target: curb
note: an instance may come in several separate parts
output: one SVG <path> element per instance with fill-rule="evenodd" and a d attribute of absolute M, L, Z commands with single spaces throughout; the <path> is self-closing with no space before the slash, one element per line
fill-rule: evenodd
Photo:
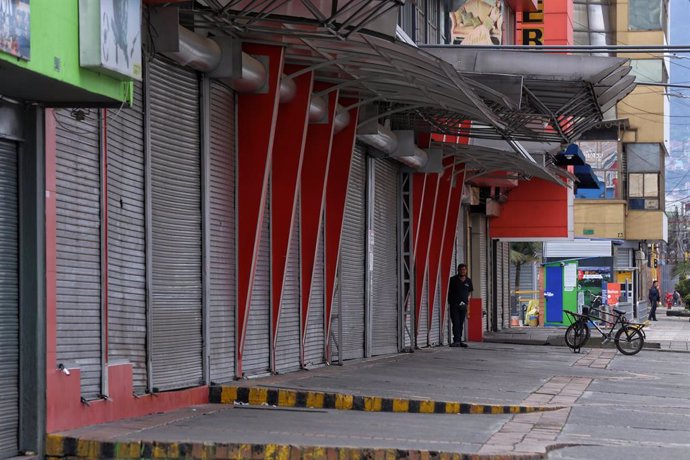
<path fill-rule="evenodd" d="M 87 440 L 53 434 L 48 434 L 46 440 L 46 460 L 72 459 L 76 460 L 117 459 L 127 460 L 144 459 L 231 460 L 239 459 L 256 460 L 287 460 L 297 458 L 307 458 L 317 460 L 393 459 L 428 460 L 544 460 L 547 454 L 533 453 L 516 454 L 512 453 L 500 454 L 467 454 L 409 449 L 333 447 L 299 446 L 280 444 L 210 443 L 190 443 L 143 441 L 128 441 L 122 442 Z"/>
<path fill-rule="evenodd" d="M 210 386 L 209 402 L 217 404 L 230 404 L 237 403 L 253 405 L 266 405 L 282 407 L 365 411 L 372 412 L 418 413 L 433 414 L 519 414 L 557 410 L 563 407 L 557 407 L 514 405 L 493 405 L 440 401 L 355 395 L 343 393 L 335 393 L 277 388 L 226 386 Z"/>

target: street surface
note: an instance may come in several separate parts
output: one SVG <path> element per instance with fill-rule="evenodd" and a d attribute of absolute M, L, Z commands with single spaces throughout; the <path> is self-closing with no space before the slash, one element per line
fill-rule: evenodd
<path fill-rule="evenodd" d="M 668 346 L 661 349 L 646 349 L 633 357 L 623 356 L 612 347 L 586 348 L 578 355 L 563 347 L 494 343 L 471 343 L 468 349 L 445 347 L 348 363 L 314 370 L 237 382 L 241 385 L 332 392 L 360 395 L 486 404 L 537 406 L 552 410 L 523 414 L 435 414 L 372 412 L 241 405 L 205 405 L 170 413 L 73 430 L 64 435 L 85 439 L 108 441 L 147 441 L 273 444 L 308 446 L 368 448 L 388 448 L 491 455 L 500 454 L 537 453 L 552 459 L 690 459 L 690 352 L 673 350 L 670 341 L 687 342 L 690 337 L 690 324 L 686 318 L 670 318 L 662 315 L 649 329 L 648 339 L 669 340 Z"/>

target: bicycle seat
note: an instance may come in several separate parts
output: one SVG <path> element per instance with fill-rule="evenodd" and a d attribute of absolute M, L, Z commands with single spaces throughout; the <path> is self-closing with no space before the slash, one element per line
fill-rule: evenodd
<path fill-rule="evenodd" d="M 614 308 L 613 311 L 618 314 L 620 315 L 624 315 L 627 313 L 624 311 L 622 311 Z"/>

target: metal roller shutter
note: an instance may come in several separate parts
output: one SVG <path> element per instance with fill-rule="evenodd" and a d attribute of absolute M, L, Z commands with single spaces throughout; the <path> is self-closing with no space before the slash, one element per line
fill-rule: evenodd
<path fill-rule="evenodd" d="M 499 330 L 503 328 L 504 312 L 503 297 L 502 292 L 504 279 L 503 276 L 503 263 L 502 252 L 503 242 L 497 242 L 495 247 L 496 249 L 494 256 L 495 263 L 494 267 L 495 279 L 495 288 L 496 296 L 494 300 L 496 307 L 497 320 L 496 321 L 497 329 Z"/>
<path fill-rule="evenodd" d="M 366 203 L 365 199 L 366 175 L 366 156 L 362 146 L 357 145 L 353 153 L 344 214 L 344 222 L 341 240 L 341 262 L 340 285 L 342 292 L 341 318 L 343 335 L 341 345 L 342 359 L 349 359 L 360 358 L 364 356 L 364 315 L 365 283 Z"/>
<path fill-rule="evenodd" d="M 435 290 L 436 290 L 435 298 L 432 313 L 430 332 L 429 339 L 430 346 L 436 346 L 440 344 L 440 315 L 441 301 L 440 297 L 441 295 L 440 282 L 437 282 Z"/>
<path fill-rule="evenodd" d="M 242 366 L 245 375 L 262 375 L 269 372 L 270 347 L 269 343 L 270 335 L 270 311 L 271 307 L 270 298 L 270 192 L 267 196 L 261 231 L 260 244 L 256 269 L 252 290 L 250 308 L 248 315 Z M 270 182 L 268 187 L 270 191 Z"/>
<path fill-rule="evenodd" d="M 488 303 L 489 299 L 488 292 L 488 268 L 488 251 L 486 233 L 486 218 L 484 215 L 480 215 L 477 220 L 479 224 L 479 263 L 480 271 L 479 275 L 480 281 L 480 296 L 482 300 L 482 305 L 487 314 L 485 324 L 490 324 L 491 308 Z"/>
<path fill-rule="evenodd" d="M 201 273 L 202 253 L 201 230 L 201 180 L 199 114 L 199 84 L 196 72 L 155 59 L 149 66 L 150 114 L 152 212 L 152 259 L 151 352 L 153 387 L 163 390 L 199 385 L 202 381 L 202 284 Z"/>
<path fill-rule="evenodd" d="M 619 269 L 624 268 L 628 268 L 632 267 L 632 249 L 628 248 L 615 248 L 614 268 Z"/>
<path fill-rule="evenodd" d="M 17 156 L 16 147 L 13 142 L 0 140 L 0 361 L 3 367 L 0 377 L 0 458 L 12 457 L 18 454 L 19 397 L 19 328 L 18 255 L 18 207 L 17 184 Z"/>
<path fill-rule="evenodd" d="M 278 372 L 287 372 L 299 369 L 300 365 L 300 246 L 300 211 L 297 207 L 294 222 L 294 226 L 290 240 L 288 256 L 282 293 L 282 304 L 280 313 L 276 346 L 276 362 L 275 367 Z"/>
<path fill-rule="evenodd" d="M 419 322 L 417 342 L 417 346 L 421 348 L 429 346 L 428 327 L 428 305 L 429 301 L 428 290 L 428 276 L 423 273 L 424 279 L 422 287 L 421 304 L 421 309 L 419 317 Z"/>
<path fill-rule="evenodd" d="M 134 392 L 143 394 L 147 385 L 146 351 L 145 206 L 143 112 L 141 83 L 134 82 L 134 102 L 130 109 L 107 109 L 108 185 L 108 361 L 126 361 L 132 364 Z"/>
<path fill-rule="evenodd" d="M 210 292 L 209 305 L 210 372 L 211 380 L 219 383 L 232 381 L 235 373 L 235 312 L 236 308 L 235 285 L 235 214 L 234 210 L 235 176 L 235 104 L 233 91 L 222 84 L 211 80 L 210 89 L 210 173 L 209 194 L 210 216 Z"/>
<path fill-rule="evenodd" d="M 502 328 L 504 329 L 510 327 L 510 319 L 511 313 L 509 281 L 510 271 L 509 273 L 510 263 L 510 243 L 504 242 L 503 245 L 503 252 L 502 256 L 503 262 L 502 266 L 503 274 L 503 281 L 501 288 L 503 299 L 504 310 Z"/>
<path fill-rule="evenodd" d="M 324 346 L 325 342 L 324 331 L 325 302 L 324 267 L 325 258 L 324 249 L 325 236 L 324 231 L 324 221 L 322 220 L 318 243 L 310 297 L 309 304 L 309 310 L 306 328 L 305 353 L 305 365 L 308 367 L 318 366 L 324 363 Z"/>
<path fill-rule="evenodd" d="M 56 130 L 57 169 L 56 174 L 57 199 L 56 208 L 57 232 L 57 358 L 59 363 L 80 368 L 82 397 L 94 400 L 101 391 L 101 369 L 102 365 L 101 334 L 101 216 L 99 139 L 100 135 L 97 110 L 87 110 L 84 121 L 77 121 L 67 109 L 55 111 L 57 125 Z"/>
<path fill-rule="evenodd" d="M 399 190 L 398 179 L 399 167 L 388 160 L 374 160 L 374 201 L 368 205 L 373 206 L 373 259 L 371 304 L 372 326 L 372 355 L 398 353 L 398 322 L 399 318 L 398 302 L 399 298 L 398 293 L 398 226 Z"/>

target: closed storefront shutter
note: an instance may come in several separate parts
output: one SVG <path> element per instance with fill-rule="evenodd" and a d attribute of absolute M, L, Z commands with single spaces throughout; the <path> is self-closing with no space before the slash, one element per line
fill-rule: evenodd
<path fill-rule="evenodd" d="M 153 387 L 163 390 L 199 385 L 202 380 L 202 292 L 201 265 L 202 254 L 201 231 L 201 182 L 199 116 L 199 84 L 196 72 L 155 59 L 149 66 L 151 159 L 152 219 L 152 301 L 151 309 L 152 339 L 151 353 Z"/>
<path fill-rule="evenodd" d="M 309 310 L 307 322 L 307 334 L 305 344 L 305 363 L 307 367 L 314 366 L 319 366 L 325 362 L 324 355 L 324 346 L 325 342 L 324 331 L 325 304 L 324 265 L 325 258 L 324 249 L 324 222 L 322 219 L 321 229 L 318 242 L 309 304 Z"/>
<path fill-rule="evenodd" d="M 297 207 L 290 243 L 282 293 L 282 305 L 279 320 L 276 347 L 276 370 L 281 373 L 299 369 L 300 365 L 300 258 L 300 211 Z"/>
<path fill-rule="evenodd" d="M 128 109 L 109 109 L 107 113 L 108 185 L 108 352 L 110 361 L 125 361 L 132 364 L 134 392 L 143 393 L 147 385 L 146 352 L 145 215 L 144 155 L 142 88 L 140 82 L 135 82 L 133 106 Z"/>
<path fill-rule="evenodd" d="M 620 269 L 621 268 L 628 268 L 632 267 L 632 249 L 628 248 L 616 248 L 615 253 L 614 264 L 614 268 Z"/>
<path fill-rule="evenodd" d="M 488 278 L 489 269 L 488 264 L 488 251 L 486 233 L 486 216 L 480 215 L 477 220 L 479 223 L 479 264 L 480 270 L 479 274 L 480 280 L 480 294 L 482 301 L 482 307 L 487 313 L 486 324 L 489 324 L 491 313 L 491 307 L 488 303 L 489 299 L 488 290 L 489 287 Z"/>
<path fill-rule="evenodd" d="M 266 203 L 261 230 L 261 236 L 255 275 L 252 288 L 250 308 L 247 321 L 247 328 L 243 356 L 242 369 L 247 376 L 265 374 L 269 372 L 270 362 L 269 342 L 270 334 L 270 228 L 270 193 L 266 199 Z M 270 190 L 270 182 L 267 189 Z"/>
<path fill-rule="evenodd" d="M 18 208 L 17 185 L 17 156 L 16 147 L 13 142 L 0 140 L 0 361 L 3 367 L 0 377 L 0 458 L 12 457 L 18 454 L 18 442 L 17 438 L 19 405 L 19 306 L 18 283 Z"/>
<path fill-rule="evenodd" d="M 436 287 L 436 291 L 432 313 L 431 324 L 430 332 L 429 337 L 430 346 L 436 346 L 440 344 L 440 316 L 441 300 L 440 298 L 441 294 L 440 283 L 437 283 Z"/>
<path fill-rule="evenodd" d="M 425 277 L 424 278 L 422 286 L 421 305 L 421 310 L 419 316 L 419 323 L 417 341 L 417 346 L 421 348 L 429 346 L 428 327 L 428 305 L 429 301 L 428 288 L 428 276 L 420 275 Z"/>
<path fill-rule="evenodd" d="M 341 259 L 340 286 L 342 293 L 341 317 L 343 333 L 341 347 L 343 360 L 364 357 L 364 314 L 365 278 L 366 204 L 365 200 L 366 174 L 366 159 L 364 149 L 358 144 L 353 153 L 346 200 L 343 229 L 341 239 Z"/>
<path fill-rule="evenodd" d="M 372 331 L 372 355 L 396 353 L 398 349 L 398 286 L 399 282 L 398 271 L 398 252 L 397 248 L 398 236 L 398 220 L 399 198 L 398 176 L 399 167 L 388 160 L 374 160 L 374 201 L 369 205 L 374 207 L 371 212 L 373 219 L 373 262 L 371 299 Z"/>
<path fill-rule="evenodd" d="M 235 361 L 235 312 L 236 308 L 235 285 L 235 206 L 234 202 L 235 180 L 235 150 L 234 95 L 231 89 L 213 80 L 210 85 L 210 172 L 209 195 L 210 217 L 210 295 L 209 301 L 210 365 L 211 380 L 219 383 L 231 381 L 234 377 Z"/>
<path fill-rule="evenodd" d="M 57 165 L 56 178 L 57 196 L 56 200 L 57 240 L 57 363 L 80 368 L 82 397 L 94 400 L 101 391 L 101 264 L 100 189 L 99 124 L 96 110 L 87 110 L 84 121 L 77 121 L 68 110 L 57 110 L 55 114 L 57 124 L 56 131 L 56 153 Z"/>
<path fill-rule="evenodd" d="M 509 283 L 508 281 L 510 273 L 509 271 L 510 267 L 510 243 L 504 242 L 503 245 L 503 251 L 502 256 L 503 262 L 502 266 L 503 274 L 503 282 L 500 287 L 502 292 L 504 309 L 502 327 L 504 329 L 510 327 L 511 308 Z"/>
<path fill-rule="evenodd" d="M 495 273 L 495 289 L 496 295 L 494 301 L 496 308 L 496 312 L 497 318 L 496 323 L 499 330 L 503 328 L 502 324 L 504 313 L 503 297 L 502 292 L 504 279 L 503 276 L 503 261 L 502 252 L 503 242 L 497 242 L 495 246 L 496 250 L 494 255 L 495 259 L 494 271 Z"/>

